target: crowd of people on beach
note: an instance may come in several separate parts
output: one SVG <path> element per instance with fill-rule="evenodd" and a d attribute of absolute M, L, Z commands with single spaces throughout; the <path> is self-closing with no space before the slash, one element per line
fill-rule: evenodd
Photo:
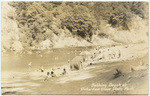
<path fill-rule="evenodd" d="M 72 61 L 69 58 L 67 68 L 63 67 L 65 68 L 61 67 L 63 68 L 55 68 L 57 69 L 52 68 L 52 70 L 47 72 L 46 73 L 44 69 L 42 65 L 39 69 L 41 71 L 39 72 L 46 74 L 46 76 L 44 80 L 45 81 L 49 81 L 47 80 L 51 77 L 53 78 L 59 76 L 66 75 L 68 70 L 68 67 L 70 71 L 83 69 L 84 68 L 88 65 L 92 65 L 99 62 L 100 61 L 110 59 L 120 58 L 121 55 L 120 50 L 116 50 L 115 48 L 115 50 L 111 48 L 112 49 L 106 48 L 100 48 L 99 45 L 96 49 L 95 47 L 94 50 L 90 50 L 88 51 L 86 50 L 85 54 L 81 54 L 83 53 L 81 52 L 80 56 L 75 56 L 79 58 L 75 58 L 78 60 L 75 60 L 74 59 L 74 57 Z M 31 62 L 28 64 L 29 70 L 31 70 L 31 66 L 32 62 Z M 58 76 L 58 74 L 59 73 L 55 72 L 57 70 L 61 70 L 61 74 L 60 72 Z"/>
<path fill-rule="evenodd" d="M 81 56 L 79 57 L 78 55 L 78 57 L 83 59 L 75 60 L 73 58 L 72 62 L 74 60 L 76 62 L 73 62 L 70 64 L 70 69 L 74 70 L 78 70 L 85 67 L 89 65 L 92 65 L 100 62 L 113 60 L 118 59 L 121 57 L 121 51 L 114 46 L 111 48 L 102 48 L 99 46 L 96 48 L 95 48 L 92 50 L 87 51 L 87 50 L 83 52 L 80 53 Z"/>

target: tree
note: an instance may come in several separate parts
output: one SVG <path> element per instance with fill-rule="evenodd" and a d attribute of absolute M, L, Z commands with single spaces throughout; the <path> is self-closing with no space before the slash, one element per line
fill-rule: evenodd
<path fill-rule="evenodd" d="M 95 26 L 96 21 L 95 17 L 91 14 L 90 10 L 86 7 L 81 5 L 75 5 L 73 10 L 73 14 L 71 15 L 66 17 L 62 22 L 62 26 L 64 27 L 65 26 L 69 31 L 70 29 L 70 32 L 74 35 L 81 36 L 79 37 L 86 38 L 89 42 L 92 37 L 93 33 L 93 32 L 96 28 L 96 24 Z"/>

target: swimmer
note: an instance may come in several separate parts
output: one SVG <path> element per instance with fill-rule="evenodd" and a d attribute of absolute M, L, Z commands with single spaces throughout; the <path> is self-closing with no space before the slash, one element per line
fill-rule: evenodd
<path fill-rule="evenodd" d="M 43 72 L 44 72 L 43 66 L 41 66 L 40 71 Z"/>
<path fill-rule="evenodd" d="M 56 77 L 56 76 L 52 70 L 51 73 L 51 77 Z"/>
<path fill-rule="evenodd" d="M 47 72 L 47 76 L 45 77 L 44 81 L 48 81 L 48 79 L 50 74 L 51 73 Z"/>
<path fill-rule="evenodd" d="M 61 75 L 65 75 L 67 73 L 65 68 L 64 67 L 63 72 Z"/>

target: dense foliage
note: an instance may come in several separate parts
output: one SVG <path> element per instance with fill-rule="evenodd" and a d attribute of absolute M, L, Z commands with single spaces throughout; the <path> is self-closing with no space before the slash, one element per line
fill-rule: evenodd
<path fill-rule="evenodd" d="M 103 24 L 102 20 L 109 24 L 112 25 L 110 26 L 119 30 L 130 30 L 129 25 L 128 27 L 128 22 L 130 22 L 134 16 L 138 16 L 143 19 L 147 19 L 148 17 L 148 3 L 146 2 L 9 2 L 9 5 L 15 8 L 15 11 L 16 15 L 8 17 L 11 19 L 15 20 L 17 23 L 19 30 L 20 33 L 19 40 L 24 48 L 30 47 L 34 47 L 38 48 L 40 43 L 44 41 L 48 41 L 50 44 L 49 48 L 50 46 L 51 48 L 56 41 L 58 41 L 54 39 L 57 37 L 63 36 L 63 38 L 68 37 L 83 39 L 87 41 L 87 42 L 91 42 L 93 34 L 94 35 L 98 35 L 101 37 L 108 37 L 101 29 L 101 25 Z"/>

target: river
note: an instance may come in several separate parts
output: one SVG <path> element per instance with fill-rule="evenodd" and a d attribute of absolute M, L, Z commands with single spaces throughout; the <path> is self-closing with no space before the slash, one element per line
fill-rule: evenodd
<path fill-rule="evenodd" d="M 67 61 L 72 59 L 77 56 L 83 51 L 92 49 L 93 47 L 86 48 L 84 47 L 80 47 L 78 48 L 60 48 L 54 49 L 50 51 L 44 51 L 40 53 L 38 52 L 30 54 L 17 54 L 8 52 L 4 53 L 2 53 L 2 75 L 1 82 L 2 80 L 1 86 L 2 94 L 5 95 L 26 95 L 37 94 L 41 95 L 50 94 L 108 94 L 112 94 L 115 92 L 109 91 L 110 92 L 104 91 L 89 91 L 85 90 L 83 91 L 80 89 L 87 89 L 87 87 L 90 87 L 92 83 L 98 82 L 105 83 L 112 82 L 116 83 L 117 82 L 126 83 L 128 80 L 128 76 L 131 75 L 131 76 L 136 73 L 130 74 L 130 66 L 132 65 L 136 66 L 140 64 L 141 61 L 148 63 L 148 55 L 147 55 L 143 58 L 138 58 L 134 60 L 122 61 L 110 63 L 102 63 L 94 65 L 91 65 L 81 70 L 77 71 L 72 71 L 64 76 L 57 77 L 55 78 L 51 78 L 47 81 L 44 81 L 45 76 L 46 78 L 46 73 L 42 74 L 38 71 L 36 70 L 39 69 L 42 65 L 44 70 L 49 71 L 53 68 L 57 68 L 68 64 Z M 122 70 L 123 74 L 124 72 L 124 77 L 120 77 L 120 81 L 112 79 L 116 69 Z M 139 84 L 143 84 L 144 80 L 148 80 L 148 76 L 145 76 L 145 78 L 139 81 L 136 82 Z M 143 70 L 145 71 L 140 71 L 140 73 L 147 74 L 149 70 Z M 121 91 L 120 90 L 118 94 L 126 94 L 129 92 L 125 91 L 123 92 Z M 31 68 L 29 72 L 29 68 L 28 64 L 31 63 Z M 134 91 L 132 91 L 132 94 L 134 94 Z M 149 81 L 145 81 L 146 83 Z M 136 79 L 138 78 L 137 76 Z M 140 89 L 135 89 L 138 90 Z"/>
<path fill-rule="evenodd" d="M 83 51 L 92 49 L 94 47 L 77 47 L 73 48 L 57 48 L 49 50 L 39 51 L 35 51 L 30 54 L 21 54 L 10 52 L 8 52 L 2 53 L 1 58 L 2 80 L 2 89 L 2 93 L 4 89 L 4 93 L 8 91 L 8 94 L 12 92 L 10 91 L 15 89 L 13 88 L 9 88 L 10 87 L 16 87 L 18 83 L 15 83 L 15 81 L 25 81 L 20 78 L 22 78 L 28 76 L 35 79 L 40 77 L 36 76 L 39 75 L 38 70 L 42 66 L 44 70 L 49 70 L 50 72 L 50 69 L 63 66 L 68 64 L 68 60 L 72 60 L 75 56 L 77 56 Z M 29 69 L 29 63 L 31 63 L 31 67 Z M 21 89 L 17 88 L 17 91 Z M 46 75 L 46 73 L 43 74 Z M 8 86 L 8 89 L 5 88 L 7 88 Z M 32 73 L 32 77 L 31 75 Z M 34 86 L 34 83 L 33 84 Z"/>

